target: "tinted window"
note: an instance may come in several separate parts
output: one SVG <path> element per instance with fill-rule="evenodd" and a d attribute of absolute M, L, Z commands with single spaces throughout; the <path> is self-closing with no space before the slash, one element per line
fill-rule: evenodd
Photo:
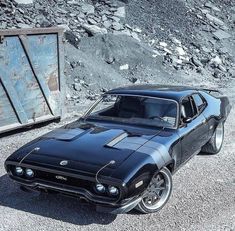
<path fill-rule="evenodd" d="M 108 120 L 121 122 L 128 123 L 148 125 L 152 126 L 171 127 L 171 128 L 176 126 L 177 110 L 177 103 L 173 101 L 166 99 L 155 98 L 151 98 L 139 96 L 125 95 L 113 95 L 107 94 L 90 110 L 86 116 L 86 118 L 91 119 Z"/>
<path fill-rule="evenodd" d="M 193 94 L 192 96 L 195 103 L 198 108 L 200 108 L 201 105 L 203 105 L 203 101 L 201 97 L 199 97 L 201 96 L 197 94 Z"/>

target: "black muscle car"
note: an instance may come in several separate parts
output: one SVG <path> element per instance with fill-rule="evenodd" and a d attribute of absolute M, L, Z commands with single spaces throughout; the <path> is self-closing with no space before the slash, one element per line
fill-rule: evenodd
<path fill-rule="evenodd" d="M 49 192 L 57 192 L 81 198 L 95 204 L 98 211 L 114 213 L 123 213 L 135 208 L 144 213 L 156 212 L 164 206 L 170 197 L 172 189 L 172 174 L 183 164 L 195 155 L 200 153 L 209 154 L 215 154 L 219 152 L 222 146 L 224 134 L 224 123 L 231 109 L 228 98 L 220 95 L 218 91 L 182 86 L 136 85 L 125 87 L 111 90 L 106 93 L 78 120 L 42 136 L 25 145 L 10 156 L 5 163 L 5 167 L 10 177 L 17 182 L 25 189 L 37 190 Z"/>

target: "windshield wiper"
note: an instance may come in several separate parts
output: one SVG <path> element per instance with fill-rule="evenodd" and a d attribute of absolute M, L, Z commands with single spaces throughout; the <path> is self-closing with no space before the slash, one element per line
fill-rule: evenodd
<path fill-rule="evenodd" d="M 155 116 L 151 116 L 147 118 L 150 119 L 155 119 L 156 118 L 160 120 L 165 122 L 164 118 L 156 115 Z"/>

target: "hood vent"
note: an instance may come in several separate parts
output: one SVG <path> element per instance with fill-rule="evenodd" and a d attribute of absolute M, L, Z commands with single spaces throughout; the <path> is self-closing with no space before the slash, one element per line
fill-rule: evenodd
<path fill-rule="evenodd" d="M 126 138 L 128 135 L 125 131 L 124 133 L 122 133 L 116 137 L 106 144 L 104 145 L 107 147 L 113 147 L 122 140 Z"/>
<path fill-rule="evenodd" d="M 65 141 L 70 141 L 76 138 L 82 134 L 87 132 L 90 130 L 85 131 L 82 129 L 76 128 L 78 129 L 65 129 L 59 128 L 61 129 L 57 129 L 51 132 L 50 132 L 43 136 L 44 138 L 48 138 L 53 139 Z"/>

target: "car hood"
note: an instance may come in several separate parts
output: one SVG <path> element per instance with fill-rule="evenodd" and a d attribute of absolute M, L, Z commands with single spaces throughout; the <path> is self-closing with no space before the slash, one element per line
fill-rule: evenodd
<path fill-rule="evenodd" d="M 18 161 L 20 161 L 24 158 L 25 163 L 32 163 L 53 165 L 60 166 L 62 161 L 65 160 L 69 162 L 67 168 L 76 168 L 85 170 L 89 168 L 94 170 L 94 172 L 111 161 L 115 161 L 115 164 L 110 168 L 116 168 L 121 164 L 134 152 L 161 131 L 161 129 L 150 129 L 120 125 L 97 123 L 85 123 L 80 121 L 76 121 L 61 128 L 54 130 L 31 142 L 20 149 L 20 155 L 18 155 Z M 37 151 L 33 151 L 36 147 L 40 149 Z M 32 154 L 28 154 L 31 150 Z"/>

